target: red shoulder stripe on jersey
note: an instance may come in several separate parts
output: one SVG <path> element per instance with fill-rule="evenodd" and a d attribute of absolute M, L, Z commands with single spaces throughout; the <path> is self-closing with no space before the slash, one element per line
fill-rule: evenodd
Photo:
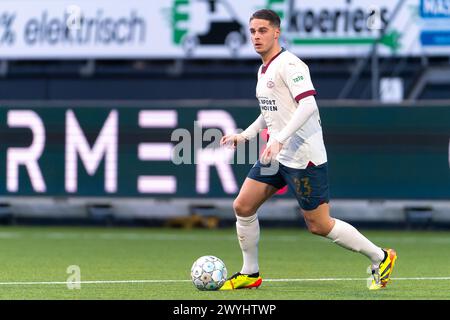
<path fill-rule="evenodd" d="M 295 100 L 298 102 L 303 99 L 307 97 L 312 95 L 316 95 L 318 93 L 314 90 L 310 90 L 305 92 L 301 94 L 300 94 L 295 97 Z"/>

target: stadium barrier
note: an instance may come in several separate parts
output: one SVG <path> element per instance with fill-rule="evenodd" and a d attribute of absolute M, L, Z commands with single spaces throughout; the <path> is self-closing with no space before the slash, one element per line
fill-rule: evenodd
<path fill-rule="evenodd" d="M 263 132 L 255 143 L 248 143 L 236 152 L 218 147 L 218 140 L 223 133 L 244 129 L 257 117 L 259 111 L 254 101 L 227 101 L 93 102 L 9 102 L 0 105 L 0 216 L 24 216 L 64 218 L 81 217 L 109 220 L 113 217 L 126 219 L 137 218 L 144 219 L 188 216 L 200 206 L 204 215 L 213 215 L 233 218 L 231 205 L 247 173 L 264 146 L 265 136 Z M 319 102 L 325 143 L 327 147 L 333 215 L 368 222 L 385 221 L 413 225 L 417 222 L 450 222 L 450 103 L 390 105 L 381 105 L 347 102 L 333 103 Z M 298 205 L 284 189 L 260 209 L 261 219 L 293 220 L 298 218 Z"/>

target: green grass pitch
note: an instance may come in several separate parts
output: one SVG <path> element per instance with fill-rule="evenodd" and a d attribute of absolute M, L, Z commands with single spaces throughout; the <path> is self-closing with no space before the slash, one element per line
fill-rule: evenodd
<path fill-rule="evenodd" d="M 156 228 L 20 227 L 0 227 L 0 299 L 145 299 L 152 300 L 191 299 L 195 300 L 278 299 L 290 300 L 353 299 L 372 300 L 389 299 L 450 299 L 450 231 L 386 231 L 360 230 L 377 245 L 396 248 L 399 257 L 393 273 L 393 279 L 386 289 L 374 292 L 368 290 L 366 285 L 368 260 L 364 256 L 341 248 L 327 239 L 312 235 L 301 229 L 280 229 L 262 228 L 260 246 L 260 270 L 264 280 L 262 286 L 256 290 L 221 291 L 207 292 L 197 291 L 190 280 L 190 268 L 195 259 L 203 255 L 215 255 L 225 261 L 229 275 L 241 269 L 241 254 L 234 229 L 200 230 L 162 229 Z M 66 269 L 72 265 L 79 266 L 81 273 L 81 289 L 68 289 L 66 281 L 70 275 Z"/>

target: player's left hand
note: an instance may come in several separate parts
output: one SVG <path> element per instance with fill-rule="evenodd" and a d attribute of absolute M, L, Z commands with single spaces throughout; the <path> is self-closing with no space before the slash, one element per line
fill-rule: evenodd
<path fill-rule="evenodd" d="M 274 160 L 283 147 L 283 144 L 274 139 L 266 146 L 266 148 L 260 158 L 260 162 L 263 164 L 268 164 L 273 160 Z"/>

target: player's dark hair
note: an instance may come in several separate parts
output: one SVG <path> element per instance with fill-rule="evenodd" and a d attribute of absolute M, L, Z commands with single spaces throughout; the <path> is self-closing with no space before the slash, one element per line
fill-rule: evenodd
<path fill-rule="evenodd" d="M 259 19 L 268 20 L 272 26 L 279 28 L 280 28 L 281 22 L 280 18 L 276 12 L 272 10 L 268 9 L 262 9 L 253 13 L 249 21 L 251 21 L 254 19 Z"/>

